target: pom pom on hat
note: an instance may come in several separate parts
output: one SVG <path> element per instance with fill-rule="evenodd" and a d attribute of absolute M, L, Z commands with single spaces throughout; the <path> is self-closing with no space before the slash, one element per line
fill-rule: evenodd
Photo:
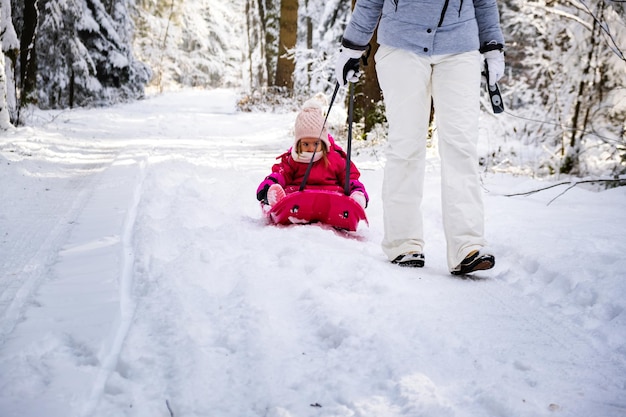
<path fill-rule="evenodd" d="M 324 121 L 325 119 L 322 108 L 318 99 L 314 98 L 308 100 L 304 103 L 300 112 L 296 117 L 294 129 L 295 133 L 295 137 L 294 148 L 295 148 L 299 140 L 305 138 L 310 138 L 319 139 L 326 143 L 326 149 L 329 150 L 331 146 L 328 137 L 328 133 L 324 125 Z"/>

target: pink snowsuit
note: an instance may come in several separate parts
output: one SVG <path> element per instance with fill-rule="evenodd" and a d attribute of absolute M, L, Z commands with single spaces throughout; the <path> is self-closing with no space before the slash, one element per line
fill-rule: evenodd
<path fill-rule="evenodd" d="M 306 185 L 306 189 L 322 189 L 343 192 L 345 182 L 347 155 L 335 142 L 331 135 L 327 135 L 331 146 L 326 156 L 327 161 L 323 158 L 313 163 Z M 273 165 L 272 172 L 259 186 L 257 190 L 257 199 L 261 195 L 266 186 L 277 183 L 282 186 L 287 194 L 298 191 L 308 167 L 308 163 L 294 161 L 290 149 L 278 157 L 281 161 Z M 350 162 L 350 194 L 356 191 L 362 191 L 367 201 L 370 200 L 363 184 L 359 181 L 360 173 L 354 163 Z"/>

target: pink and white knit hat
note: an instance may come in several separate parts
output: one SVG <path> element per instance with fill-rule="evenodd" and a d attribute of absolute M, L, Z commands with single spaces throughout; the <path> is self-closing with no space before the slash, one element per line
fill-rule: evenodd
<path fill-rule="evenodd" d="M 324 116 L 323 111 L 319 103 L 315 99 L 310 99 L 304 103 L 302 109 L 296 118 L 294 128 L 295 134 L 294 149 L 300 139 L 307 138 L 321 139 L 326 145 L 328 151 L 331 147 L 326 127 L 324 125 Z"/>

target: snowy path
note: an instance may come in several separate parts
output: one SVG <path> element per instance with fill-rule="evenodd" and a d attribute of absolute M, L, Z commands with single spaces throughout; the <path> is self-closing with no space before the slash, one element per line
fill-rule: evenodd
<path fill-rule="evenodd" d="M 504 198 L 500 194 L 537 185 L 531 181 L 500 176 L 486 178 L 489 236 L 499 260 L 496 269 L 471 280 L 455 279 L 446 272 L 440 223 L 436 158 L 431 159 L 428 173 L 430 198 L 425 203 L 428 240 L 426 269 L 409 271 L 388 264 L 381 253 L 380 163 L 366 153 L 356 158 L 373 201 L 367 211 L 371 223 L 352 239 L 315 226 L 281 228 L 265 226 L 254 198 L 255 187 L 287 143 L 292 114 L 233 114 L 229 92 L 184 92 L 116 108 L 60 114 L 58 120 L 0 142 L 0 153 L 9 160 L 10 193 L 21 197 L 3 203 L 0 221 L 3 232 L 0 287 L 0 416 L 202 416 L 337 417 L 360 416 L 489 417 L 592 416 L 613 417 L 626 416 L 625 286 L 619 278 L 625 269 L 623 233 L 626 217 L 619 208 L 626 200 L 622 189 L 598 194 L 576 189 L 561 197 L 558 210 L 546 205 L 550 195 L 521 199 Z M 582 214 L 594 228 L 580 228 L 568 222 Z M 577 245 L 592 239 L 594 248 L 581 257 Z M 605 225 L 607 217 L 620 227 Z"/>

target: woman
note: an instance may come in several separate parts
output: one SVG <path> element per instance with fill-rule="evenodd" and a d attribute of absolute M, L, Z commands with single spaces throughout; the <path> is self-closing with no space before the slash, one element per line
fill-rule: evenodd
<path fill-rule="evenodd" d="M 378 80 L 383 92 L 387 119 L 389 123 L 387 158 L 383 183 L 384 236 L 382 246 L 390 262 L 403 266 L 423 267 L 425 260 L 423 250 L 425 245 L 421 205 L 423 196 L 427 131 L 432 97 L 435 109 L 441 161 L 441 186 L 443 223 L 447 244 L 447 262 L 451 274 L 464 274 L 492 268 L 495 264 L 494 256 L 484 252 L 484 213 L 479 179 L 477 150 L 481 64 L 481 52 L 487 62 L 489 84 L 495 84 L 504 73 L 503 37 L 500 26 L 496 0 L 358 0 L 344 34 L 336 68 L 336 78 L 341 85 L 358 80 L 358 62 L 378 24 L 377 38 L 380 45 L 375 57 Z"/>

